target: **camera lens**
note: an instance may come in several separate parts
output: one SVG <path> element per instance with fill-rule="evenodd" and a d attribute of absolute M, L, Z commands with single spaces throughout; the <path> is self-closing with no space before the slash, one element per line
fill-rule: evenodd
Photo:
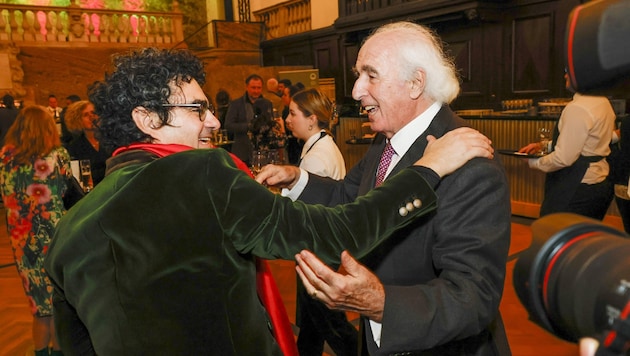
<path fill-rule="evenodd" d="M 513 280 L 516 293 L 530 315 L 530 319 L 550 332 L 568 341 L 575 342 L 581 337 L 602 335 L 607 331 L 614 329 L 614 323 L 626 318 L 630 307 L 630 241 L 625 234 L 597 221 L 577 215 L 561 213 L 545 216 L 532 224 L 533 239 L 531 247 L 520 255 L 514 269 Z"/>

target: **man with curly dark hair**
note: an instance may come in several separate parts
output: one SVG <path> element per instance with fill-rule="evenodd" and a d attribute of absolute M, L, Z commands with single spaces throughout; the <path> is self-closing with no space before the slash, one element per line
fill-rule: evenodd
<path fill-rule="evenodd" d="M 292 259 L 304 248 L 312 249 L 328 263 L 338 263 L 342 249 L 361 257 L 391 234 L 417 217 L 433 210 L 437 199 L 432 189 L 441 178 L 475 156 L 493 157 L 488 139 L 470 128 L 439 140 L 429 139 L 429 147 L 423 158 L 359 202 L 333 209 L 296 202 L 272 193 L 243 170 L 242 162 L 208 143 L 212 133 L 220 126 L 201 87 L 205 79 L 202 63 L 186 50 L 141 49 L 115 58 L 113 72 L 91 87 L 89 96 L 98 115 L 101 142 L 114 150 L 108 162 L 108 173 L 104 180 L 64 216 L 59 223 L 44 265 L 55 287 L 54 306 L 55 323 L 64 353 L 68 355 L 272 355 L 290 354 L 296 346 L 281 349 L 256 289 L 256 266 L 261 262 L 255 257 Z"/>
<path fill-rule="evenodd" d="M 134 143 L 150 141 L 151 135 L 145 132 L 131 120 L 122 121 L 123 118 L 130 118 L 136 114 L 153 113 L 157 116 L 153 128 L 158 129 L 164 126 L 171 126 L 170 114 L 174 107 L 163 105 L 168 104 L 174 89 L 181 89 L 182 85 L 190 84 L 194 81 L 200 86 L 204 86 L 206 77 L 202 63 L 190 53 L 185 51 L 172 51 L 167 53 L 154 49 L 145 49 L 140 51 L 130 60 L 130 56 L 119 56 L 114 58 L 114 72 L 105 76 L 105 82 L 97 82 L 90 88 L 89 99 L 94 105 L 98 116 L 99 136 L 101 144 L 111 150 Z M 209 103 L 204 96 L 201 100 L 193 103 Z M 200 106 L 191 110 L 200 110 Z M 191 142 L 191 146 L 197 143 Z"/>

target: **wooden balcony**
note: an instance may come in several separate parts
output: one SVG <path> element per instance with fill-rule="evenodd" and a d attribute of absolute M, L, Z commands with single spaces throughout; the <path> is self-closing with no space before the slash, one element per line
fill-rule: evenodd
<path fill-rule="evenodd" d="M 306 32 L 311 30 L 311 4 L 310 0 L 295 0 L 286 2 L 254 12 L 256 21 L 265 23 L 265 40 L 268 40 L 277 38 Z"/>
<path fill-rule="evenodd" d="M 174 1 L 173 11 L 169 13 L 155 12 L 135 12 L 115 10 L 93 9 L 86 9 L 73 5 L 66 7 L 16 5 L 8 4 L 0 4 L 0 44 L 7 43 L 22 46 L 47 46 L 72 47 L 88 44 L 92 46 L 127 47 L 131 44 L 140 44 L 160 46 L 171 46 L 184 40 L 182 21 L 183 16 Z"/>

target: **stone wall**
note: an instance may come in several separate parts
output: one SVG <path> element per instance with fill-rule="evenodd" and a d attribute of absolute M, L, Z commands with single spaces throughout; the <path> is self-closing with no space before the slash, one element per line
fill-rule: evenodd
<path fill-rule="evenodd" d="M 87 87 L 95 81 L 102 79 L 105 71 L 109 68 L 111 55 L 123 51 L 119 48 L 115 49 L 91 48 L 57 48 L 35 47 L 21 47 L 17 56 L 21 64 L 24 75 L 22 85 L 26 91 L 24 97 L 15 97 L 24 101 L 24 104 L 37 104 L 47 106 L 49 94 L 55 94 L 59 100 L 60 106 L 65 106 L 65 99 L 68 95 L 75 94 L 84 99 L 87 99 Z"/>
<path fill-rule="evenodd" d="M 86 99 L 88 87 L 95 81 L 103 79 L 105 72 L 111 67 L 111 55 L 131 50 L 130 48 L 118 47 L 112 48 L 83 45 L 79 47 L 49 47 L 44 44 L 38 46 L 26 47 L 11 47 L 17 59 L 12 72 L 23 72 L 21 85 L 24 89 L 13 93 L 17 100 L 23 100 L 25 104 L 34 104 L 47 105 L 48 94 L 56 94 L 61 106 L 65 106 L 64 98 L 74 93 Z M 203 89 L 213 102 L 216 92 L 220 89 L 226 89 L 233 100 L 245 92 L 245 78 L 254 72 L 263 77 L 264 81 L 272 77 L 277 77 L 279 71 L 311 68 L 303 66 L 261 67 L 261 62 L 259 44 L 261 36 L 260 24 L 255 23 L 245 24 L 217 22 L 216 33 L 218 47 L 199 51 L 192 50 L 203 60 L 207 75 L 207 82 Z M 279 106 L 279 99 L 270 92 L 263 95 Z"/>

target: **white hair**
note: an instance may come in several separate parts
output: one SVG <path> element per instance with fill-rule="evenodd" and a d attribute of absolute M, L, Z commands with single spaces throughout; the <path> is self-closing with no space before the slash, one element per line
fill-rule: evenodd
<path fill-rule="evenodd" d="M 395 43 L 404 43 L 398 49 L 401 80 L 413 80 L 418 69 L 422 70 L 426 74 L 425 94 L 435 101 L 446 103 L 452 102 L 459 95 L 460 86 L 453 61 L 445 55 L 442 42 L 436 34 L 426 27 L 410 22 L 403 21 L 384 25 L 374 31 L 366 40 L 374 36 L 386 33 L 395 32 L 397 37 L 402 40 Z"/>

